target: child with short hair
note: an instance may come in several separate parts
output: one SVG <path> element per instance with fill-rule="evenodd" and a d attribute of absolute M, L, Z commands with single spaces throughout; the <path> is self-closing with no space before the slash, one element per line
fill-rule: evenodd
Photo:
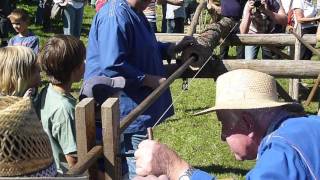
<path fill-rule="evenodd" d="M 40 70 L 37 62 L 35 53 L 30 48 L 21 46 L 9 46 L 0 48 L 0 96 L 18 96 L 22 97 L 26 92 L 29 88 L 37 88 L 40 84 Z"/>
<path fill-rule="evenodd" d="M 70 94 L 72 83 L 81 81 L 84 71 L 85 47 L 83 43 L 75 37 L 68 35 L 56 35 L 47 41 L 37 57 L 41 68 L 49 78 L 50 84 L 41 91 L 39 95 L 40 107 L 39 111 L 43 127 L 48 135 L 51 143 L 54 158 L 58 172 L 64 174 L 68 169 L 65 164 L 66 161 L 71 168 L 75 164 L 77 160 L 72 154 L 76 153 L 77 149 L 75 135 L 75 111 L 76 99 Z"/>
<path fill-rule="evenodd" d="M 31 48 L 37 54 L 39 50 L 39 38 L 31 32 L 28 28 L 30 21 L 30 19 L 26 11 L 22 9 L 16 9 L 12 11 L 8 17 L 10 20 L 13 27 L 18 34 L 10 39 L 8 43 L 8 45 L 13 46 L 25 46 Z"/>

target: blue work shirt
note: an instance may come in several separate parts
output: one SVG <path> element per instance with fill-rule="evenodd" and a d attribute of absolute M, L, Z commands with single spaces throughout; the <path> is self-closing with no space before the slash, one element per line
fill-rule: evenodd
<path fill-rule="evenodd" d="M 306 117 L 289 118 L 282 122 L 279 126 L 275 126 L 271 133 L 264 138 L 259 146 L 257 162 L 254 168 L 247 173 L 246 178 L 255 180 L 259 179 L 270 179 L 281 180 L 288 179 L 301 180 L 320 179 L 320 116 L 308 116 Z M 192 176 L 192 180 L 208 180 L 213 177 L 208 174 L 206 175 L 197 173 Z"/>
<path fill-rule="evenodd" d="M 150 88 L 142 85 L 145 74 L 148 74 L 165 77 L 165 71 L 162 60 L 167 55 L 166 53 L 170 43 L 165 43 L 157 42 L 155 35 L 150 26 L 143 12 L 139 12 L 134 9 L 124 0 L 109 0 L 102 8 L 93 19 L 90 31 L 87 52 L 86 66 L 84 78 L 86 80 L 94 76 L 105 76 L 109 77 L 122 76 L 126 79 L 126 85 L 120 95 L 120 117 L 122 118 L 126 115 L 145 99 L 153 90 Z M 134 123 L 129 126 L 125 132 L 130 133 L 139 131 L 143 131 L 148 127 L 152 127 L 170 105 L 172 101 L 171 95 L 168 89 L 140 116 L 136 119 Z M 160 122 L 169 116 L 173 114 L 173 108 L 170 108 L 168 112 L 162 117 Z"/>

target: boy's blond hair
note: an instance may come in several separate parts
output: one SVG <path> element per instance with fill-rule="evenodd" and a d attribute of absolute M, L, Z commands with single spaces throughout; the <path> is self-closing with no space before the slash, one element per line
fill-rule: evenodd
<path fill-rule="evenodd" d="M 10 20 L 11 21 L 13 20 L 25 22 L 28 24 L 29 24 L 30 20 L 30 18 L 27 12 L 23 9 L 16 9 L 14 10 L 10 13 L 8 17 Z"/>
<path fill-rule="evenodd" d="M 0 49 L 0 91 L 1 95 L 23 96 L 27 89 L 32 77 L 31 77 L 37 66 L 36 56 L 30 48 L 22 46 L 8 46 Z"/>

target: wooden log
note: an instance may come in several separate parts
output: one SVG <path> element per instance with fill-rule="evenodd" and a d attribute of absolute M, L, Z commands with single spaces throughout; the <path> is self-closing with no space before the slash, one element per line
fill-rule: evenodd
<path fill-rule="evenodd" d="M 105 164 L 106 168 L 105 179 L 108 180 L 120 180 L 121 178 L 121 159 L 117 155 L 120 151 L 120 133 L 119 124 L 120 120 L 119 99 L 117 98 L 109 98 L 102 104 L 101 109 L 102 124 L 103 132 L 102 130 L 103 140 L 103 150 L 106 161 Z"/>
<path fill-rule="evenodd" d="M 308 49 L 313 53 L 318 56 L 320 56 L 320 52 L 309 44 L 303 40 L 301 36 L 302 32 L 301 31 L 301 27 L 299 31 L 299 29 L 297 29 L 297 33 L 295 32 L 294 32 L 293 28 L 288 31 L 295 36 L 299 41 L 301 43 Z"/>
<path fill-rule="evenodd" d="M 307 101 L 306 99 L 305 105 L 308 106 L 311 102 L 319 86 L 320 82 L 320 74 L 319 74 L 315 82 L 314 86 L 313 86 L 311 91 L 309 95 L 308 96 Z"/>
<path fill-rule="evenodd" d="M 68 172 L 67 174 L 74 175 L 81 175 L 93 165 L 97 160 L 97 159 L 103 155 L 103 147 L 100 145 L 96 145 L 98 146 L 95 146 L 87 153 L 81 157 L 82 159 L 82 160 L 77 162 Z"/>
<path fill-rule="evenodd" d="M 291 56 L 283 52 L 282 51 L 280 47 L 280 49 L 277 47 L 270 45 L 264 45 L 265 48 L 266 46 L 269 50 L 278 55 L 283 59 L 286 59 L 291 60 L 292 58 Z"/>
<path fill-rule="evenodd" d="M 187 35 L 191 36 L 195 33 L 196 29 L 196 27 L 199 21 L 199 17 L 201 12 L 205 7 L 207 3 L 206 0 L 202 0 L 197 7 L 193 17 L 189 28 L 187 32 Z"/>
<path fill-rule="evenodd" d="M 297 36 L 300 36 L 300 38 L 302 34 L 301 29 L 301 25 L 299 22 L 296 28 L 296 39 L 295 48 L 294 61 L 299 61 L 301 58 L 301 42 Z M 299 79 L 293 79 L 292 81 L 292 85 L 293 91 L 292 98 L 296 101 L 298 102 L 299 100 Z"/>
<path fill-rule="evenodd" d="M 250 69 L 260 71 L 271 75 L 276 77 L 283 78 L 311 78 L 316 79 L 320 71 L 320 61 L 314 61 L 302 60 L 298 61 L 288 60 L 247 60 L 239 59 L 237 60 L 225 60 L 221 61 L 217 60 L 210 61 L 197 76 L 197 78 L 217 78 L 221 74 L 225 72 L 237 69 Z M 167 72 L 167 76 L 170 76 L 173 72 L 179 68 L 179 65 L 175 64 L 169 64 L 165 65 Z M 191 78 L 195 75 L 196 71 L 192 71 L 190 68 L 183 73 L 182 77 Z"/>
<path fill-rule="evenodd" d="M 77 148 L 78 162 L 81 162 L 85 160 L 84 158 L 88 151 L 95 146 L 96 138 L 95 116 L 94 106 L 94 102 L 93 98 L 85 98 L 76 105 L 75 113 L 76 125 L 76 134 Z M 97 167 L 98 166 L 94 165 L 93 166 L 89 168 L 89 175 L 90 179 L 97 179 L 96 174 L 97 176 Z"/>
<path fill-rule="evenodd" d="M 231 35 L 225 40 L 224 44 L 229 45 L 273 45 L 275 44 L 280 46 L 293 45 L 295 44 L 295 39 L 294 35 L 290 34 L 237 34 L 235 35 Z M 158 41 L 167 42 L 177 42 L 181 40 L 187 34 L 178 34 L 160 33 L 156 33 L 156 36 Z M 302 38 L 305 42 L 312 45 L 316 44 L 316 36 L 313 34 L 304 34 Z M 198 37 L 200 35 L 198 34 L 194 34 L 194 37 Z"/>

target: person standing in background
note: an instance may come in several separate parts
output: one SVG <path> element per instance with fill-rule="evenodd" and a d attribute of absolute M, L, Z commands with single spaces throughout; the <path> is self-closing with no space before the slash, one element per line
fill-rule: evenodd
<path fill-rule="evenodd" d="M 84 0 L 54 0 L 54 3 L 59 3 L 61 7 L 62 6 L 65 6 L 63 10 L 63 27 L 64 35 L 70 35 L 80 38 L 81 33 L 81 29 L 83 18 L 84 4 Z"/>
<path fill-rule="evenodd" d="M 252 0 L 247 1 L 247 2 L 243 12 L 243 16 L 242 20 L 240 24 L 240 34 L 248 34 L 271 33 L 279 33 L 283 30 L 287 23 L 287 17 L 282 6 L 278 2 L 277 0 L 261 0 L 259 4 Z M 279 59 L 268 47 L 254 45 L 256 46 L 249 45 L 251 46 L 245 46 L 245 59 L 248 60 L 257 59 L 259 48 L 261 47 L 262 55 L 262 59 Z"/>
<path fill-rule="evenodd" d="M 317 14 L 317 10 L 316 8 L 311 0 L 281 0 L 282 5 L 288 17 L 288 24 L 296 28 L 298 23 L 301 23 L 301 26 L 302 34 L 315 34 L 317 31 L 317 24 L 313 24 L 312 21 L 314 21 L 314 18 Z M 312 55 L 312 52 L 304 46 L 302 44 L 301 55 L 301 59 L 307 60 L 311 59 Z"/>
<path fill-rule="evenodd" d="M 167 26 L 167 33 L 183 33 L 184 31 L 184 21 L 186 17 L 185 11 L 185 7 L 183 6 L 183 2 L 182 0 L 181 5 L 177 5 L 167 4 L 166 14 Z"/>
<path fill-rule="evenodd" d="M 10 13 L 11 9 L 9 0 L 1 0 L 0 3 L 0 36 L 1 42 L 0 47 L 1 47 L 7 46 L 9 35 L 8 37 L 9 21 L 7 17 Z"/>
<path fill-rule="evenodd" d="M 53 6 L 53 1 L 51 0 L 39 0 L 39 3 L 37 9 L 36 16 L 35 20 L 36 24 L 41 24 L 43 26 L 43 30 L 45 31 L 49 31 L 51 27 L 50 15 L 52 6 Z"/>
<path fill-rule="evenodd" d="M 223 17 L 227 17 L 231 19 L 237 23 L 237 27 L 231 32 L 234 34 L 239 33 L 239 27 L 240 21 L 242 17 L 242 13 L 247 0 L 221 0 L 220 3 L 221 6 L 217 6 L 213 1 L 214 0 L 208 0 L 207 8 L 210 10 L 213 9 L 219 14 L 221 14 Z M 229 46 L 221 46 L 220 51 L 220 55 L 221 59 L 226 59 L 230 58 L 228 56 Z M 237 59 L 244 59 L 244 46 L 237 46 L 236 50 L 237 52 Z"/>
<path fill-rule="evenodd" d="M 156 17 L 156 0 L 151 0 L 150 4 L 147 7 L 143 12 L 145 15 L 151 27 L 155 33 L 157 32 Z"/>
<path fill-rule="evenodd" d="M 12 11 L 8 17 L 14 29 L 17 33 L 17 35 L 11 38 L 8 43 L 9 46 L 25 46 L 30 48 L 37 54 L 39 50 L 39 39 L 32 31 L 28 29 L 28 27 L 30 23 L 30 18 L 27 12 L 23 9 L 16 9 Z"/>

